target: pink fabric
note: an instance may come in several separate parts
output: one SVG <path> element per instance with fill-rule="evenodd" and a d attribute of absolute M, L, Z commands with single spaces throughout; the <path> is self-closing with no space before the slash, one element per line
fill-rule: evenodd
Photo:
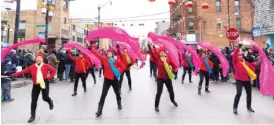
<path fill-rule="evenodd" d="M 149 33 L 148 34 L 148 38 L 150 38 L 151 39 L 153 43 L 157 44 L 161 44 L 169 53 L 168 54 L 170 57 L 172 61 L 176 66 L 177 67 L 179 67 L 179 59 L 178 52 L 179 52 L 176 46 L 172 44 L 170 44 L 170 42 L 166 39 L 165 39 L 162 37 L 158 35 L 151 32 Z"/>
<path fill-rule="evenodd" d="M 260 77 L 260 92 L 264 95 L 271 95 L 269 96 L 274 97 L 274 68 L 271 64 L 268 58 L 265 54 L 265 53 L 259 45 L 253 41 L 248 39 L 244 39 L 244 41 L 246 41 L 250 43 L 252 45 L 258 50 L 259 54 L 261 57 L 261 65 L 260 70 L 261 68 Z"/>
<path fill-rule="evenodd" d="M 218 51 L 220 50 L 211 44 L 207 42 L 201 41 L 199 41 L 198 44 L 200 46 L 203 48 L 207 49 L 214 53 L 218 58 L 220 61 L 222 67 L 223 75 L 225 78 L 228 74 L 229 68 L 229 63 L 225 56 L 220 52 L 222 51 Z"/>
<path fill-rule="evenodd" d="M 29 44 L 37 44 L 41 42 L 44 43 L 45 41 L 45 39 L 39 38 L 40 37 L 33 39 L 29 40 L 25 40 L 21 42 L 19 42 L 15 44 L 14 44 L 11 46 L 7 48 L 1 50 L 1 62 L 3 62 L 5 57 L 9 54 L 11 50 L 20 46 L 21 46 Z"/>
<path fill-rule="evenodd" d="M 64 47 L 67 48 L 76 48 L 78 49 L 84 54 L 88 57 L 89 61 L 91 61 L 94 65 L 95 63 L 96 68 L 101 68 L 101 63 L 100 61 L 91 51 L 84 47 L 78 44 L 74 43 L 68 43 L 64 44 Z"/>
<path fill-rule="evenodd" d="M 197 77 L 199 71 L 202 64 L 200 59 L 195 48 L 192 46 L 188 46 L 182 43 L 184 49 L 190 53 L 191 53 L 191 54 L 195 68 L 195 71 L 194 72 Z"/>
<path fill-rule="evenodd" d="M 117 47 L 116 49 L 117 44 L 119 44 L 120 50 L 120 51 L 124 51 L 122 50 L 127 49 L 129 57 L 133 58 L 133 60 L 136 60 L 137 59 L 137 55 L 136 55 L 128 44 L 124 42 L 113 42 L 112 45 L 114 50 L 117 52 Z"/>
<path fill-rule="evenodd" d="M 143 68 L 145 62 L 144 61 L 140 52 L 139 38 L 134 38 L 132 37 L 126 32 L 122 29 L 117 27 L 103 27 L 96 30 L 90 31 L 86 37 L 85 40 L 89 41 L 96 38 L 107 38 L 111 39 L 115 41 L 126 42 L 131 48 L 138 57 L 138 59 L 142 61 L 142 63 L 140 67 L 138 68 Z"/>

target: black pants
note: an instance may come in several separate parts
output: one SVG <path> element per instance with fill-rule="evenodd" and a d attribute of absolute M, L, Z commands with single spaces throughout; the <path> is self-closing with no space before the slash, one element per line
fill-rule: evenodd
<path fill-rule="evenodd" d="M 150 75 L 151 77 L 153 72 L 153 76 L 156 78 L 157 67 L 156 63 L 155 63 L 151 61 L 150 62 Z"/>
<path fill-rule="evenodd" d="M 237 108 L 238 107 L 238 103 L 239 103 L 242 92 L 242 88 L 244 87 L 246 91 L 247 98 L 246 102 L 247 100 L 247 107 L 251 107 L 252 94 L 252 90 L 250 81 L 244 81 L 236 80 L 236 88 L 237 92 L 235 97 L 234 102 L 233 108 Z"/>
<path fill-rule="evenodd" d="M 90 72 L 92 76 L 95 84 L 96 80 L 96 78 L 94 70 L 94 68 L 90 68 L 89 70 L 88 68 L 87 76 L 85 77 L 89 77 L 88 76 Z M 88 78 L 86 78 L 86 79 L 87 79 Z"/>
<path fill-rule="evenodd" d="M 43 100 L 47 102 L 50 106 L 51 100 L 51 98 L 49 96 L 49 80 L 44 80 L 45 82 L 45 89 L 43 89 L 41 88 L 39 84 L 37 84 L 33 85 L 31 96 L 31 112 L 35 112 L 37 107 L 37 103 L 40 92 L 42 90 L 42 96 Z"/>
<path fill-rule="evenodd" d="M 86 74 L 84 73 L 75 73 L 75 77 L 74 88 L 74 92 L 78 92 L 77 91 L 78 86 L 79 78 L 81 78 L 83 88 L 84 88 L 85 91 L 86 89 Z"/>
<path fill-rule="evenodd" d="M 75 78 L 75 67 L 73 66 L 71 66 L 70 73 L 69 72 L 70 81 L 73 82 L 74 82 Z"/>
<path fill-rule="evenodd" d="M 121 75 L 119 81 L 119 89 L 121 89 L 123 80 L 124 74 L 126 74 L 128 81 L 129 88 L 133 87 L 132 86 L 131 78 L 130 71 L 131 70 L 126 70 L 128 71 L 124 71 Z"/>
<path fill-rule="evenodd" d="M 208 89 L 209 85 L 209 73 L 205 71 L 202 70 L 201 69 L 199 73 L 200 77 L 199 86 L 198 87 L 200 91 L 202 88 L 202 84 L 204 80 L 205 77 L 205 83 L 206 81 L 205 86 L 205 88 Z"/>
<path fill-rule="evenodd" d="M 102 71 L 104 74 L 104 67 L 103 64 L 99 71 L 99 77 L 101 77 Z"/>
<path fill-rule="evenodd" d="M 117 79 L 111 80 L 105 78 L 104 81 L 102 92 L 101 97 L 99 103 L 99 105 L 103 106 L 105 101 L 105 99 L 107 95 L 108 91 L 110 87 L 111 86 L 112 86 L 114 91 L 116 95 L 117 103 L 120 102 L 121 102 L 121 97 L 119 91 L 119 86 L 118 81 Z"/>
<path fill-rule="evenodd" d="M 219 81 L 219 70 L 213 70 L 212 75 L 212 80 L 217 81 Z M 220 72 L 221 74 L 223 73 L 221 72 Z"/>
<path fill-rule="evenodd" d="M 169 79 L 159 79 L 158 77 L 157 82 L 157 92 L 155 100 L 155 107 L 158 107 L 159 105 L 160 99 L 163 89 L 163 85 L 165 84 L 169 93 L 171 102 L 174 102 L 175 101 L 174 92 L 172 84 L 172 81 Z"/>
<path fill-rule="evenodd" d="M 193 81 L 190 79 L 192 78 L 191 75 L 191 68 L 189 67 L 184 67 L 184 71 L 182 77 L 182 81 L 184 81 L 186 73 L 188 72 L 189 78 L 189 82 Z"/>

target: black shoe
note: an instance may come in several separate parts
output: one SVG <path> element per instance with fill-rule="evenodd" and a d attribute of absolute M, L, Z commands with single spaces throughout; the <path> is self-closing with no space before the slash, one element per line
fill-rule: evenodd
<path fill-rule="evenodd" d="M 236 116 L 238 113 L 236 108 L 233 108 L 233 112 Z"/>
<path fill-rule="evenodd" d="M 201 90 L 198 90 L 198 95 L 201 95 Z"/>
<path fill-rule="evenodd" d="M 85 90 L 84 88 L 84 92 L 87 92 L 86 88 Z"/>
<path fill-rule="evenodd" d="M 132 91 L 132 87 L 129 87 L 129 90 Z"/>
<path fill-rule="evenodd" d="M 182 81 L 182 84 L 184 84 L 184 81 Z"/>
<path fill-rule="evenodd" d="M 206 88 L 205 92 L 209 93 L 211 92 L 207 89 Z"/>
<path fill-rule="evenodd" d="M 250 107 L 246 109 L 249 109 L 247 110 L 254 113 L 255 111 Z"/>
<path fill-rule="evenodd" d="M 103 106 L 100 106 L 99 104 L 98 111 L 96 113 L 97 118 L 98 117 L 102 115 L 102 112 Z"/>
<path fill-rule="evenodd" d="M 35 119 L 35 112 L 31 112 L 31 116 L 28 121 L 28 123 L 33 122 Z"/>
<path fill-rule="evenodd" d="M 78 95 L 77 94 L 77 92 L 75 92 L 71 95 L 74 96 Z"/>
<path fill-rule="evenodd" d="M 52 110 L 54 108 L 53 101 L 52 99 L 49 105 L 50 110 Z"/>
<path fill-rule="evenodd" d="M 118 109 L 121 110 L 122 109 L 122 105 L 120 104 L 118 104 Z"/>
<path fill-rule="evenodd" d="M 159 112 L 159 108 L 157 107 L 155 107 L 155 111 L 158 112 Z"/>
<path fill-rule="evenodd" d="M 178 107 L 178 106 L 177 102 L 173 101 L 175 102 L 171 102 L 175 105 L 174 106 Z"/>
<path fill-rule="evenodd" d="M 94 81 L 94 84 L 96 84 L 96 81 Z"/>
<path fill-rule="evenodd" d="M 191 81 L 189 81 L 189 83 L 194 83 Z"/>

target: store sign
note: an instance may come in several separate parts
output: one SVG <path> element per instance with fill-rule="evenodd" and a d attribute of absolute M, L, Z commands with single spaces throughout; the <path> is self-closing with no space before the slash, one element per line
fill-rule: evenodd
<path fill-rule="evenodd" d="M 253 36 L 256 37 L 260 37 L 261 36 L 261 32 L 260 27 L 256 26 L 257 27 L 253 27 Z"/>

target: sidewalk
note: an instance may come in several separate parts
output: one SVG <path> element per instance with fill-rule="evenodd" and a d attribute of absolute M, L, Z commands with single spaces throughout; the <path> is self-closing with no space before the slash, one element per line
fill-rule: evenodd
<path fill-rule="evenodd" d="M 27 86 L 27 85 L 32 83 L 31 79 L 19 78 L 15 81 L 12 81 L 11 86 L 13 88 L 20 88 L 26 86 Z"/>

